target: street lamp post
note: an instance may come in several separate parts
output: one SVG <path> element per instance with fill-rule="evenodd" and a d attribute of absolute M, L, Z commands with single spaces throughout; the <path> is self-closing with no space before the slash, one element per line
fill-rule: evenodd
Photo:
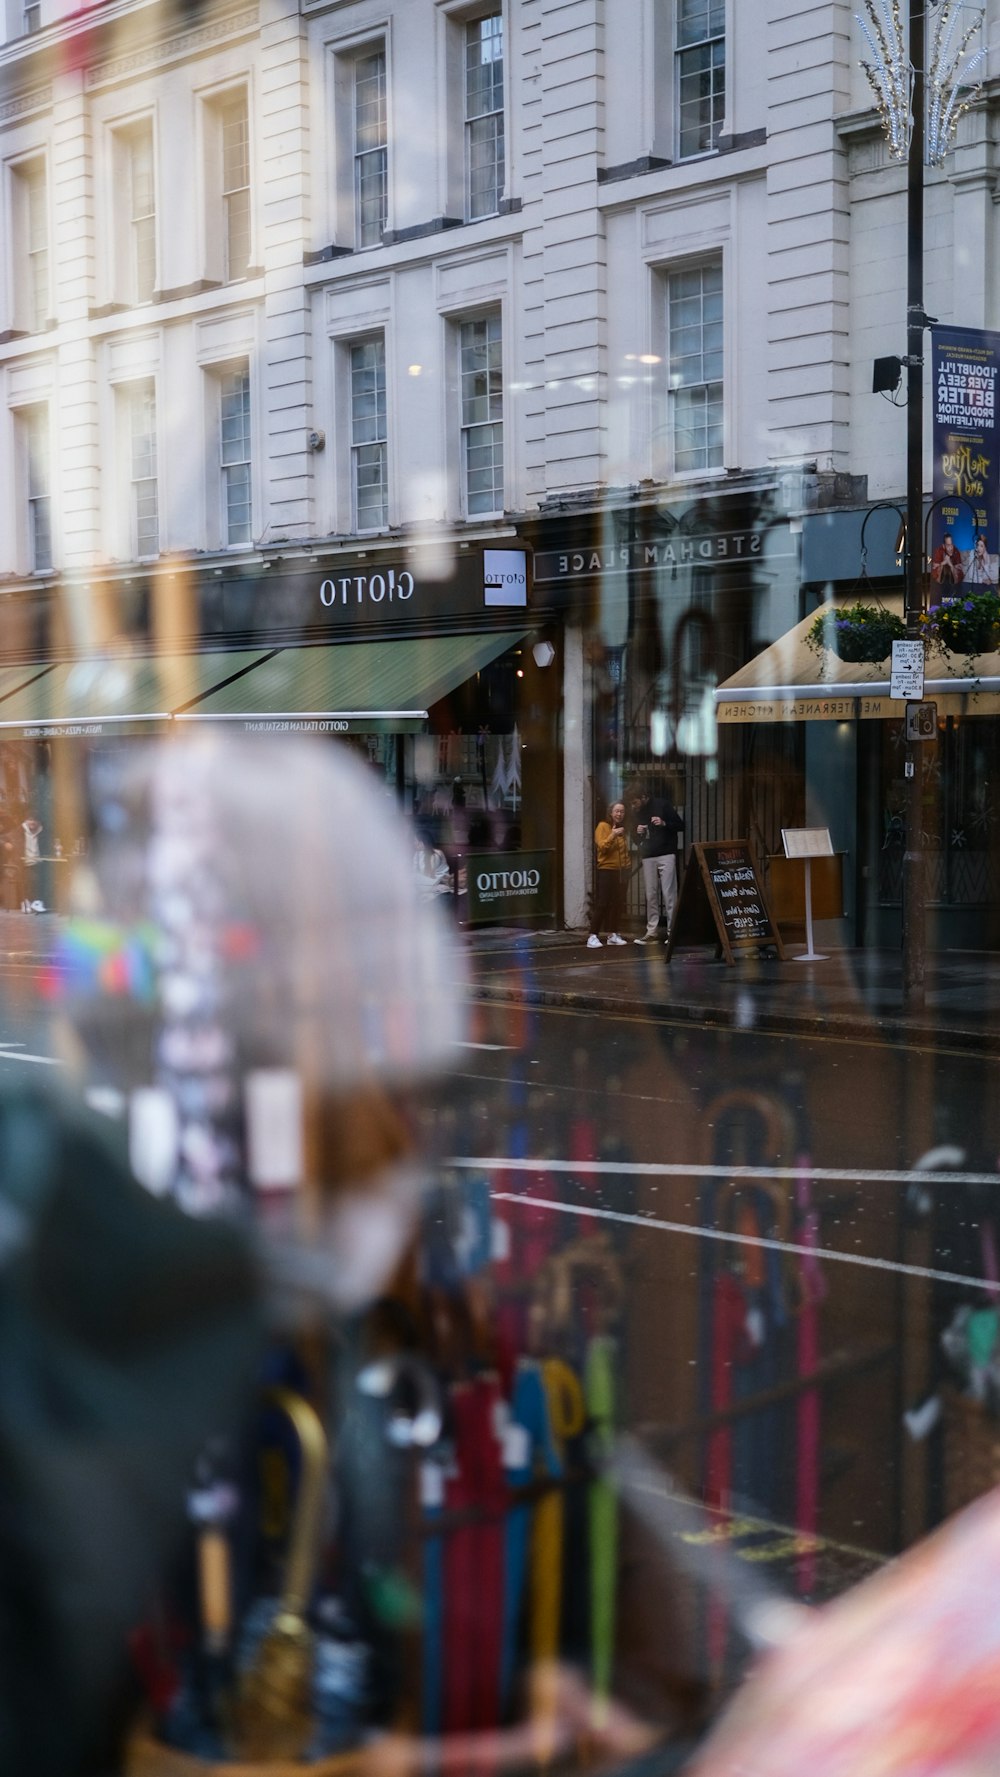
<path fill-rule="evenodd" d="M 906 32 L 903 26 L 901 0 L 863 0 L 865 16 L 857 16 L 873 60 L 861 62 L 874 94 L 890 157 L 907 165 L 907 379 L 905 616 L 908 639 L 921 640 L 925 562 L 923 526 L 923 406 L 924 332 L 929 323 L 923 304 L 924 219 L 924 164 L 941 165 L 954 140 L 958 121 L 983 90 L 969 78 L 986 56 L 986 47 L 967 53 L 984 15 L 964 23 L 962 0 L 909 0 Z M 904 1007 L 911 1011 L 924 1007 L 926 943 L 926 889 L 920 740 L 905 740 L 905 836 L 902 877 L 902 962 Z M 932 7 L 935 22 L 928 45 L 927 21 Z"/>
<path fill-rule="evenodd" d="M 912 71 L 912 122 L 907 159 L 907 375 L 905 616 L 908 639 L 920 640 L 924 585 L 923 516 L 923 351 L 925 319 L 923 306 L 925 93 L 925 19 L 922 0 L 909 0 L 909 58 Z M 902 910 L 902 980 L 904 1009 L 920 1011 L 925 1003 L 926 918 L 926 883 L 923 838 L 922 741 L 905 739 L 905 829 L 901 888 Z"/>

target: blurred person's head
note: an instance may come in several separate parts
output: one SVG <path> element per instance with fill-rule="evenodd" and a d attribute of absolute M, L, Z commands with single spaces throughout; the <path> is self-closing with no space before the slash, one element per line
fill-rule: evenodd
<path fill-rule="evenodd" d="M 286 1198 L 289 1226 L 325 1230 L 331 1292 L 348 1307 L 374 1296 L 412 1227 L 417 1204 L 408 1093 L 444 1070 L 462 1030 L 462 966 L 446 919 L 420 896 L 412 865 L 415 844 L 434 845 L 425 824 L 415 835 L 400 812 L 370 793 L 370 776 L 340 747 L 291 739 L 236 739 L 214 733 L 169 743 L 126 765 L 95 812 L 96 840 L 77 881 L 77 900 L 121 932 L 144 934 L 149 956 L 141 995 L 104 993 L 107 970 L 71 1001 L 72 1019 L 86 1058 L 117 1068 L 123 1093 L 155 1087 L 177 1102 L 176 1154 L 161 1154 L 154 1167 L 165 1191 L 196 1211 L 254 1203 L 245 1181 L 268 1188 L 252 1153 L 240 1155 L 241 1123 L 248 1143 L 258 1125 L 243 1119 L 244 1083 L 268 1076 L 289 1077 L 301 1104 L 301 1178 Z"/>

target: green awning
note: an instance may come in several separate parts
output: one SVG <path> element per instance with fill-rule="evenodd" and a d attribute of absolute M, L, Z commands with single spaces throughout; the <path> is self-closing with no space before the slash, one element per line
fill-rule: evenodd
<path fill-rule="evenodd" d="M 223 678 L 255 665 L 268 656 L 260 649 L 229 654 L 211 653 L 149 657 L 116 656 L 54 665 L 3 669 L 0 675 L 0 730 L 12 731 L 25 738 L 93 737 L 113 734 L 162 731 L 169 724 L 172 708 L 210 688 Z"/>
<path fill-rule="evenodd" d="M 218 721 L 241 725 L 246 732 L 404 733 L 421 731 L 431 707 L 522 639 L 525 631 L 350 643 L 282 649 L 233 680 L 217 684 L 173 711 L 177 721 Z"/>

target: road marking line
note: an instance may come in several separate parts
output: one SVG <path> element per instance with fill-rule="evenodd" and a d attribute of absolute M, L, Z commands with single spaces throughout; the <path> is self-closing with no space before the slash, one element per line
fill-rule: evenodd
<path fill-rule="evenodd" d="M 895 1170 L 854 1168 L 828 1168 L 808 1166 L 729 1166 L 721 1164 L 612 1162 L 563 1160 L 548 1158 L 524 1158 L 473 1156 L 451 1158 L 448 1163 L 456 1168 L 471 1169 L 493 1168 L 511 1171 L 565 1173 L 576 1175 L 622 1175 L 626 1176 L 780 1180 L 826 1180 L 885 1183 L 981 1184 L 996 1187 L 1000 1182 L 1000 1174 L 922 1169 Z"/>
<path fill-rule="evenodd" d="M 19 1053 L 12 1052 L 4 1046 L 0 1046 L 0 1060 L 12 1060 L 42 1065 L 61 1066 L 65 1064 L 58 1058 L 36 1054 L 24 1051 Z"/>
<path fill-rule="evenodd" d="M 996 1287 L 995 1281 L 858 1254 L 854 1255 L 824 1248 L 657 1218 L 604 1209 L 585 1204 L 560 1202 L 523 1193 L 491 1191 L 492 1201 L 521 1203 L 579 1217 L 584 1216 L 660 1231 L 664 1231 L 705 1239 L 858 1266 L 926 1280 L 953 1283 L 993 1292 Z M 935 1174 L 915 1174 L 925 1182 Z"/>
<path fill-rule="evenodd" d="M 513 1046 L 504 1044 L 473 1041 L 462 1041 L 458 1046 L 468 1049 L 496 1052 L 511 1052 Z"/>

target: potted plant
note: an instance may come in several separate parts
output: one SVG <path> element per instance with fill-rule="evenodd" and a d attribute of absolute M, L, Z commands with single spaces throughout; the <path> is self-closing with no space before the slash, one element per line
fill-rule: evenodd
<path fill-rule="evenodd" d="M 880 663 L 889 656 L 893 640 L 905 639 L 906 627 L 901 617 L 876 604 L 865 603 L 859 600 L 849 606 L 831 609 L 818 615 L 807 633 L 806 642 L 817 653 L 832 652 L 846 662 Z"/>
<path fill-rule="evenodd" d="M 1000 644 L 1000 595 L 996 588 L 970 588 L 943 597 L 929 607 L 924 619 L 925 634 L 930 643 L 949 653 L 971 657 L 995 650 Z"/>

